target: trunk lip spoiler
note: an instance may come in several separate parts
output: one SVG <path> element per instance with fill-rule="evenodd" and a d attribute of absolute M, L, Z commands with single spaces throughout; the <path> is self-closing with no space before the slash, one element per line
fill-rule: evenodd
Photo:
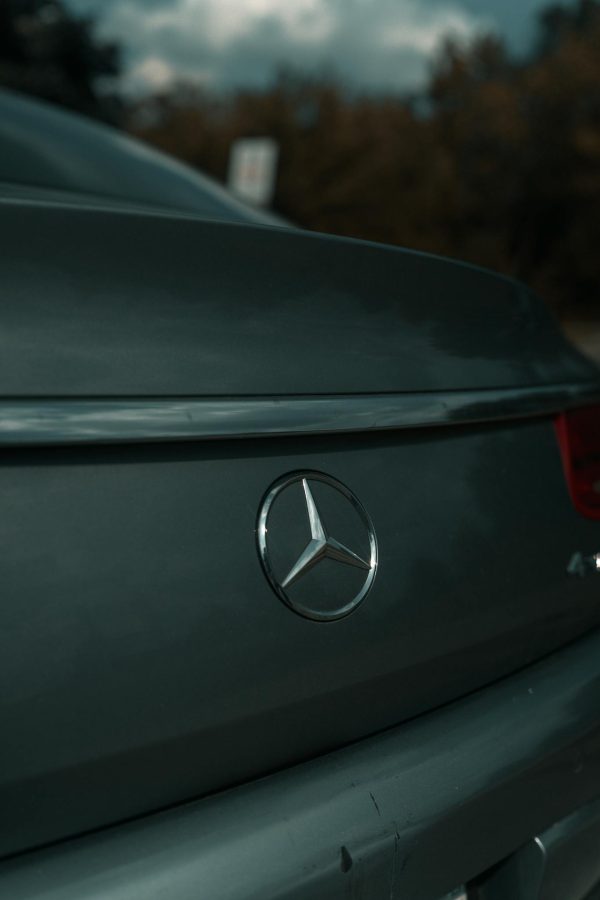
<path fill-rule="evenodd" d="M 222 440 L 386 431 L 504 421 L 547 416 L 600 401 L 600 381 L 520 387 L 432 392 L 325 395 L 170 397 L 124 397 L 0 398 L 0 447 Z"/>

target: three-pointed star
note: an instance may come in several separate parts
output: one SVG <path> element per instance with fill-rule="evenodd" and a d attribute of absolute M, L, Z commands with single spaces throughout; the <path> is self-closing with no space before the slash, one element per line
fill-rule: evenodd
<path fill-rule="evenodd" d="M 282 583 L 282 588 L 288 588 L 322 560 L 327 558 L 365 570 L 370 571 L 372 565 L 333 538 L 328 535 L 323 524 L 307 480 L 303 478 L 302 483 L 306 500 L 311 536 L 310 541 Z"/>

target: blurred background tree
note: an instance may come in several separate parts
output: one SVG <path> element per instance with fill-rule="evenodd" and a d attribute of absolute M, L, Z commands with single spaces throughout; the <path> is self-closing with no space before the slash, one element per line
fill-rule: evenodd
<path fill-rule="evenodd" d="M 600 206 L 600 3 L 596 0 L 581 0 L 573 6 L 550 5 L 539 18 L 537 39 L 528 58 L 513 59 L 499 37 L 481 36 L 467 45 L 449 39 L 435 58 L 425 96 L 419 98 L 351 96 L 333 81 L 309 79 L 283 72 L 268 90 L 242 92 L 221 100 L 178 84 L 164 95 L 140 101 L 130 112 L 129 127 L 142 138 L 225 181 L 230 145 L 238 137 L 267 135 L 278 140 L 282 152 L 274 208 L 303 227 L 406 246 L 465 259 L 521 278 L 539 291 L 562 316 L 584 316 L 598 309 L 600 255 L 595 248 Z"/>
<path fill-rule="evenodd" d="M 110 81 L 120 72 L 120 51 L 116 43 L 99 41 L 95 36 L 93 19 L 73 14 L 58 0 L 0 0 L 0 85 L 39 97 L 98 118 L 117 120 L 123 106 L 115 93 L 110 91 Z"/>
<path fill-rule="evenodd" d="M 106 89 L 106 80 L 119 73 L 119 48 L 95 38 L 93 21 L 70 14 L 62 3 L 39 0 L 0 0 L 0 82 L 100 117 L 122 111 L 122 125 L 139 137 L 225 182 L 231 145 L 239 137 L 267 136 L 279 142 L 280 158 L 274 208 L 293 222 L 308 228 L 396 244 L 468 260 L 521 278 L 539 292 L 563 318 L 599 317 L 600 254 L 596 247 L 600 200 L 600 0 L 585 0 L 548 6 L 539 16 L 536 38 L 527 57 L 514 57 L 499 36 L 482 35 L 467 43 L 448 39 L 436 55 L 426 87 L 418 96 L 349 93 L 331 77 L 314 78 L 281 70 L 269 87 L 219 95 L 182 81 L 157 94 L 118 104 Z"/>

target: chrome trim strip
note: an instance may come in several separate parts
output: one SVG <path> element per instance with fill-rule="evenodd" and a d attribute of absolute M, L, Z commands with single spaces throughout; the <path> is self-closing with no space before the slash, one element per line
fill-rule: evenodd
<path fill-rule="evenodd" d="M 600 400 L 600 382 L 519 388 L 395 394 L 359 395 L 213 398 L 108 399 L 0 399 L 0 446 L 179 441 L 341 433 L 442 426 L 546 415 L 568 408 Z"/>

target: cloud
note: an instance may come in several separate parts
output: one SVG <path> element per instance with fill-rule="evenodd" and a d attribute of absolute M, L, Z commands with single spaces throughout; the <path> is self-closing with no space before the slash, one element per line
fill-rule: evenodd
<path fill-rule="evenodd" d="M 543 9 L 550 5 L 551 0 L 484 0 L 460 0 L 461 7 L 468 13 L 476 13 L 484 7 L 487 15 L 494 28 L 502 34 L 514 50 L 519 52 L 525 50 L 530 44 L 535 25 L 537 14 Z M 446 0 L 427 0 L 435 5 L 440 6 L 445 5 Z M 574 0 L 560 0 L 563 6 L 576 1 Z"/>
<path fill-rule="evenodd" d="M 130 89 L 141 91 L 151 89 L 160 91 L 168 87 L 175 79 L 177 75 L 176 70 L 162 58 L 154 56 L 144 56 L 142 59 L 131 67 L 128 72 L 127 77 L 130 84 Z"/>
<path fill-rule="evenodd" d="M 101 33 L 125 44 L 127 65 L 123 87 L 134 92 L 164 87 L 178 78 L 192 79 L 217 88 L 265 85 L 281 64 L 309 72 L 325 70 L 338 74 L 346 83 L 366 89 L 415 89 L 425 81 L 431 55 L 448 32 L 465 39 L 483 30 L 513 28 L 516 17 L 523 24 L 543 0 L 416 0 L 100 0 L 70 0 L 71 7 L 97 16 Z"/>

